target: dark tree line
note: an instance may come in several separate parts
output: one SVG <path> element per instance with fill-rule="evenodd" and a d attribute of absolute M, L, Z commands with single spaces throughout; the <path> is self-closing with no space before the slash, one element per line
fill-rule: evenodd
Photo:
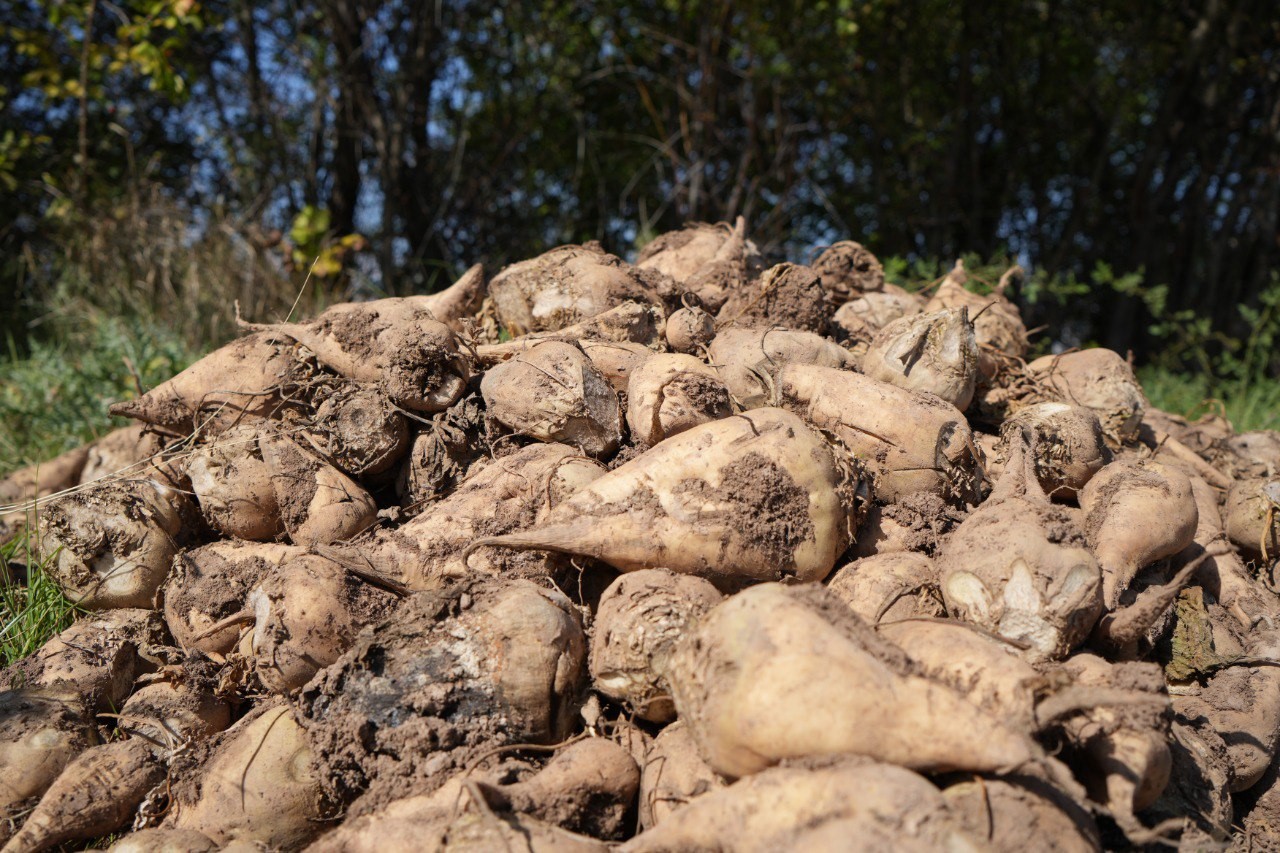
<path fill-rule="evenodd" d="M 884 256 L 1011 255 L 1039 269 L 1086 274 L 1101 260 L 1117 271 L 1144 270 L 1148 284 L 1166 286 L 1170 309 L 1194 309 L 1225 329 L 1270 284 L 1280 256 L 1280 16 L 1270 0 L 1179 0 L 1151 5 L 1111 0 L 821 0 L 817 2 L 533 2 L 286 0 L 150 0 L 114 6 L 79 0 L 71 24 L 50 17 L 61 4 L 15 0 L 0 47 L 0 181 L 9 176 L 0 208 L 0 250 L 11 292 L 26 248 L 56 232 L 38 214 L 59 198 L 84 205 L 110 201 L 142 168 L 195 210 L 226 212 L 247 228 L 282 229 L 306 206 L 326 212 L 333 233 L 361 232 L 370 243 L 360 268 L 390 293 L 434 286 L 476 259 L 497 265 L 565 242 L 599 239 L 620 254 L 680 222 L 747 216 L 754 238 L 767 250 L 799 257 L 815 245 L 853 235 Z M 1064 306 L 1067 316 L 1113 347 L 1145 345 L 1139 301 L 1100 290 Z M 86 77 L 85 44 L 130 56 L 135 45 L 165 41 L 158 68 L 139 62 L 88 67 L 92 92 L 44 90 L 35 70 L 70 80 Z M 150 20 L 157 8 L 177 15 L 177 26 L 121 34 L 121 20 Z M 166 66 L 183 84 L 155 86 Z M 23 49 L 50 34 L 48 51 Z"/>

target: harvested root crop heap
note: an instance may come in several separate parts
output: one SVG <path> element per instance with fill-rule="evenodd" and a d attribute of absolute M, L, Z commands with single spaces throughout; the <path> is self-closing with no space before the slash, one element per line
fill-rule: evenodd
<path fill-rule="evenodd" d="M 806 265 L 764 263 L 741 221 L 662 234 L 631 265 L 594 244 L 557 248 L 486 278 L 476 267 L 443 294 L 337 305 L 307 323 L 260 324 L 150 392 L 112 408 L 137 424 L 0 483 L 0 531 L 31 536 L 44 568 L 83 612 L 73 626 L 1 674 L 0 843 L 6 852 L 93 843 L 115 850 L 980 850 L 1280 846 L 1280 602 L 1272 574 L 1280 553 L 1280 434 L 1237 434 L 1219 417 L 1190 422 L 1150 408 L 1127 360 L 1102 348 L 1029 359 L 1028 331 L 1005 290 L 1022 277 L 1015 267 L 994 288 L 969 281 L 962 265 L 919 293 L 892 286 L 867 248 L 841 241 Z"/>

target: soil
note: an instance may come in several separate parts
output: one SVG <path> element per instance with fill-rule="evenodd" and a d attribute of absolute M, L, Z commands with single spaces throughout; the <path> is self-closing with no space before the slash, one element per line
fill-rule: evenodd
<path fill-rule="evenodd" d="M 833 306 L 818 274 L 809 268 L 792 264 L 782 264 L 767 271 L 753 286 L 732 293 L 717 315 L 717 326 L 736 325 L 745 327 L 776 326 L 824 335 L 828 332 Z"/>

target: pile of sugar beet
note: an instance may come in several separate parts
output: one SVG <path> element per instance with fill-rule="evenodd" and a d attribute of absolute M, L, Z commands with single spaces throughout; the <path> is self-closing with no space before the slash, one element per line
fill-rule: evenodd
<path fill-rule="evenodd" d="M 1023 275 L 1016 266 L 995 283 L 970 280 L 962 264 L 915 293 L 885 282 L 880 262 L 854 241 L 828 246 L 808 264 L 767 265 L 738 223 L 695 225 L 656 238 L 631 265 L 594 244 L 560 247 L 487 277 L 478 266 L 440 294 L 334 305 L 307 323 L 244 324 L 245 334 L 113 412 L 138 422 L 0 484 L 8 536 L 25 529 L 46 572 L 80 609 L 72 626 L 1 675 L 0 830 L 5 852 L 91 843 L 117 851 L 320 850 L 738 851 L 908 849 L 1248 848 L 1280 846 L 1280 602 L 1271 573 L 1280 549 L 1280 433 L 1238 433 L 1220 416 L 1193 422 L 1150 408 L 1126 358 L 1102 348 L 1029 358 L 1028 331 L 1005 291 Z"/>

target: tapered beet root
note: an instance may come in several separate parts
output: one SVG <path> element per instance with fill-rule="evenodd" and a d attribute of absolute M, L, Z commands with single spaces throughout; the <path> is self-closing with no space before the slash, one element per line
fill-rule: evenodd
<path fill-rule="evenodd" d="M 2 849 L 8 853 L 45 850 L 66 842 L 96 838 L 115 832 L 127 823 L 148 792 L 164 779 L 164 768 L 143 741 L 130 739 L 89 748 L 71 761 L 44 795 L 21 829 Z"/>
<path fill-rule="evenodd" d="M 794 415 L 777 409 L 761 409 L 687 430 L 582 488 L 530 530 L 477 540 L 470 548 L 485 546 L 556 551 L 601 559 L 624 571 L 656 567 L 701 576 L 729 588 L 746 582 L 776 579 L 819 580 L 827 575 L 850 540 L 858 505 L 852 470 L 833 448 Z"/>
<path fill-rule="evenodd" d="M 113 711 L 121 705 L 132 689 L 138 676 L 152 667 L 141 655 L 167 642 L 167 634 L 160 614 L 149 610 L 121 608 L 105 611 L 82 618 L 50 640 L 33 655 L 5 670 L 0 680 L 4 687 L 40 687 L 76 695 L 89 708 L 99 712 Z"/>
<path fill-rule="evenodd" d="M 798 414 L 817 427 L 834 433 L 848 450 L 866 460 L 873 478 L 873 493 L 878 500 L 895 501 L 925 491 L 951 501 L 976 504 L 981 492 L 981 478 L 976 447 L 967 421 L 959 410 L 937 397 L 891 385 L 851 372 L 799 364 L 783 365 L 775 379 L 782 406 Z"/>
<path fill-rule="evenodd" d="M 856 754 L 917 769 L 1006 770 L 1032 761 L 1038 752 L 1025 732 L 1006 727 L 1006 721 L 980 710 L 948 686 L 925 677 L 898 648 L 885 641 L 826 590 L 766 583 L 738 593 L 711 611 L 679 647 L 666 671 L 681 719 L 689 725 L 702 754 L 713 768 L 731 778 L 751 774 L 785 759 L 834 753 Z M 965 737 L 943 738 L 938 733 L 952 726 Z"/>
<path fill-rule="evenodd" d="M 564 444 L 533 444 L 510 454 L 477 463 L 451 494 L 425 506 L 417 516 L 399 528 L 377 530 L 355 540 L 319 549 L 326 555 L 357 574 L 407 590 L 433 589 L 444 578 L 461 578 L 470 574 L 505 574 L 509 576 L 546 577 L 557 573 L 563 562 L 543 552 L 517 552 L 500 548 L 482 548 L 467 552 L 468 545 L 483 537 L 498 536 L 538 524 L 578 489 L 606 473 L 604 467 Z"/>
<path fill-rule="evenodd" d="M 405 298 L 414 308 L 423 310 L 429 313 L 431 317 L 457 330 L 461 328 L 461 321 L 472 316 L 479 311 L 487 291 L 487 283 L 483 265 L 475 264 L 466 270 L 464 274 L 449 287 L 437 293 L 409 297 Z"/>
<path fill-rule="evenodd" d="M 448 407 L 462 394 L 471 375 L 470 362 L 461 352 L 458 338 L 448 326 L 432 318 L 430 312 L 402 299 L 388 299 L 365 303 L 348 303 L 331 307 L 310 323 L 244 324 L 267 333 L 288 336 L 310 351 L 321 364 L 350 380 L 374 384 L 393 401 L 414 411 L 435 412 Z"/>
<path fill-rule="evenodd" d="M 99 741 L 88 710 L 80 701 L 60 689 L 22 688 L 0 692 L 0 816 L 12 819 L 33 799 L 42 795 L 72 759 Z"/>
<path fill-rule="evenodd" d="M 184 434 L 194 431 L 217 432 L 241 422 L 254 422 L 275 416 L 282 408 L 285 395 L 296 374 L 295 341 L 289 336 L 271 331 L 261 331 L 233 341 L 201 359 L 171 379 L 133 400 L 110 406 L 111 414 L 132 418 Z"/>
<path fill-rule="evenodd" d="M 1198 511 L 1189 480 L 1181 471 L 1155 462 L 1136 464 L 1119 459 L 1101 469 L 1080 492 L 1080 506 L 1085 513 L 1084 528 L 1089 544 L 1103 572 L 1103 601 L 1108 610 L 1113 610 L 1139 570 L 1158 560 L 1178 553 L 1192 543 L 1197 527 Z"/>
<path fill-rule="evenodd" d="M 668 816 L 661 824 L 635 837 L 620 848 L 625 853 L 673 853 L 677 851 L 729 849 L 751 853 L 779 850 L 847 851 L 855 838 L 858 849 L 889 849 L 915 851 L 966 849 L 975 844 L 960 819 L 951 813 L 941 793 L 925 778 L 900 767 L 869 762 L 834 762 L 811 766 L 793 766 L 770 769 L 704 795 Z"/>

